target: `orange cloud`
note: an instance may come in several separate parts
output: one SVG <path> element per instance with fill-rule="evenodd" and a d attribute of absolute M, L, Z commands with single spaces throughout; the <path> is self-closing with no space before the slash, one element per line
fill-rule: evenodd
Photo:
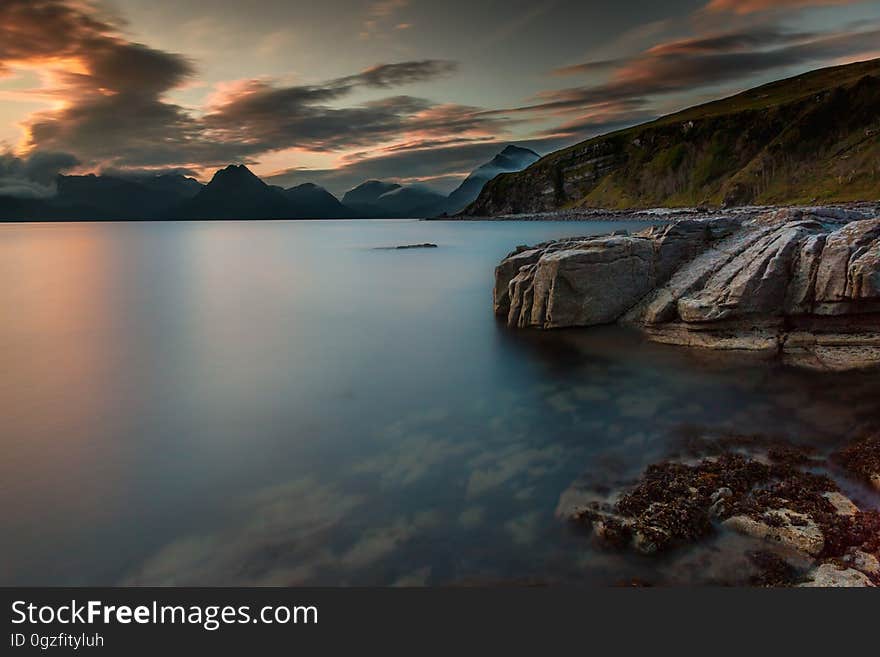
<path fill-rule="evenodd" d="M 742 15 L 761 12 L 775 9 L 817 7 L 856 4 L 865 0 L 712 0 L 705 8 L 708 12 L 728 12 Z"/>

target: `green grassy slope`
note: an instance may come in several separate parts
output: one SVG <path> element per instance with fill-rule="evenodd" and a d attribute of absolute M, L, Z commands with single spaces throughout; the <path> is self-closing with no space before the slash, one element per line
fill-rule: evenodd
<path fill-rule="evenodd" d="M 548 155 L 520 173 L 500 175 L 485 186 L 479 198 L 465 212 L 474 216 L 580 207 L 620 208 L 709 205 L 783 204 L 880 199 L 880 59 L 816 71 L 763 86 L 732 97 L 685 110 L 648 123 L 599 137 Z"/>

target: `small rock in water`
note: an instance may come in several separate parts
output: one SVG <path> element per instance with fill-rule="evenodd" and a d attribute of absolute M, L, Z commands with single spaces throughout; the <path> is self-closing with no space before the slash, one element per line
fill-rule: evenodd
<path fill-rule="evenodd" d="M 433 243 L 420 243 L 422 244 L 400 245 L 389 247 L 377 247 L 377 250 L 400 250 L 417 249 L 421 249 L 438 248 L 438 245 Z"/>

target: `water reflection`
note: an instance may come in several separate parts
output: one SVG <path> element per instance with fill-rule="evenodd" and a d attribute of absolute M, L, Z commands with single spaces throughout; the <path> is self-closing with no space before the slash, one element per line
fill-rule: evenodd
<path fill-rule="evenodd" d="M 512 246 L 591 230 L 603 232 L 620 225 L 426 223 L 422 222 L 235 222 L 231 223 L 24 225 L 0 227 L 0 275 L 13 283 L 0 292 L 0 307 L 14 309 L 0 326 L 2 461 L 0 487 L 5 533 L 0 552 L 3 584 L 364 584 L 405 585 L 517 581 L 611 583 L 644 573 L 679 581 L 699 572 L 699 553 L 649 563 L 596 551 L 555 517 L 574 481 L 613 486 L 687 439 L 707 430 L 778 434 L 826 448 L 878 417 L 879 374 L 811 376 L 773 364 L 646 343 L 638 335 L 616 328 L 546 333 L 508 331 L 491 316 L 491 268 Z M 432 251 L 375 251 L 374 245 L 438 242 Z"/>

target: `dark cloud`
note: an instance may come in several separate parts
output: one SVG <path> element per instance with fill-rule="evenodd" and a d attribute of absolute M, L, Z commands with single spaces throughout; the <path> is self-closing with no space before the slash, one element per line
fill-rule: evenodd
<path fill-rule="evenodd" d="M 451 104 L 439 105 L 412 96 L 396 96 L 368 102 L 354 107 L 341 108 L 330 106 L 327 102 L 347 95 L 349 87 L 344 86 L 276 87 L 261 81 L 252 81 L 234 90 L 204 117 L 203 123 L 208 132 L 220 141 L 246 144 L 254 153 L 296 147 L 317 151 L 330 151 L 368 146 L 383 140 L 405 138 L 408 134 L 424 137 L 477 133 L 496 135 L 502 133 L 510 123 L 505 118 L 489 114 L 478 108 Z"/>
<path fill-rule="evenodd" d="M 75 153 L 85 166 L 117 171 L 179 169 L 199 171 L 233 162 L 255 162 L 263 154 L 290 149 L 345 154 L 338 173 L 315 172 L 316 176 L 339 181 L 367 177 L 448 181 L 480 164 L 502 146 L 513 128 L 526 123 L 534 125 L 532 147 L 541 152 L 656 116 L 658 104 L 738 85 L 748 86 L 757 76 L 876 51 L 880 30 L 865 24 L 851 32 L 823 33 L 790 32 L 781 28 L 779 13 L 763 11 L 775 3 L 752 0 L 737 3 L 715 0 L 697 12 L 704 20 L 675 19 L 676 30 L 684 23 L 700 31 L 694 37 L 664 41 L 633 56 L 588 62 L 555 70 L 555 75 L 586 75 L 592 83 L 541 93 L 522 106 L 494 110 L 397 94 L 373 100 L 376 91 L 432 81 L 456 73 L 457 63 L 442 59 L 421 59 L 376 65 L 353 74 L 313 84 L 284 85 L 265 78 L 223 85 L 208 105 L 197 112 L 170 101 L 171 95 L 195 76 L 194 64 L 182 55 L 158 50 L 126 38 L 119 20 L 88 0 L 0 0 L 0 75 L 21 62 L 42 68 L 52 83 L 41 92 L 64 102 L 28 117 L 22 152 Z M 789 8 L 835 4 L 835 0 L 793 0 L 782 3 Z M 17 173 L 15 178 L 48 188 L 52 180 Z M 706 26 L 720 23 L 741 28 L 713 32 Z M 301 178 L 302 170 L 285 174 Z M 403 7 L 399 1 L 386 6 Z"/>
<path fill-rule="evenodd" d="M 370 177 L 397 182 L 424 182 L 443 192 L 451 191 L 471 171 L 492 158 L 509 143 L 495 138 L 473 138 L 459 137 L 431 140 L 422 140 L 348 155 L 338 169 L 328 170 L 290 169 L 269 178 L 276 184 L 287 186 L 304 182 L 317 182 L 338 195 Z M 651 112 L 621 105 L 588 114 L 579 115 L 561 125 L 538 132 L 535 138 L 515 141 L 517 145 L 545 154 L 588 138 L 626 127 L 656 117 Z"/>
<path fill-rule="evenodd" d="M 192 64 L 182 56 L 128 41 L 120 36 L 118 22 L 100 12 L 90 3 L 61 0 L 4 0 L 0 7 L 0 69 L 16 63 L 43 65 L 56 78 L 51 92 L 64 101 L 63 108 L 36 113 L 27 121 L 28 139 L 24 145 L 25 149 L 72 152 L 88 162 L 126 164 L 177 161 L 190 142 L 198 142 L 197 129 L 189 115 L 181 108 L 164 100 L 163 95 L 185 82 L 194 72 Z"/>
<path fill-rule="evenodd" d="M 384 88 L 427 81 L 438 78 L 447 76 L 457 71 L 459 65 L 455 62 L 446 60 L 421 60 L 415 61 L 377 65 L 367 69 L 356 75 L 341 79 L 343 83 L 379 88 Z"/>
<path fill-rule="evenodd" d="M 43 57 L 61 57 L 79 54 L 88 40 L 100 40 L 117 28 L 108 16 L 103 16 L 93 7 L 61 0 L 4 0 L 0 5 L 0 72 L 7 61 L 22 60 Z"/>
<path fill-rule="evenodd" d="M 660 95 L 709 87 L 788 67 L 854 56 L 876 50 L 880 37 L 880 29 L 868 29 L 856 32 L 821 34 L 787 34 L 772 27 L 711 35 L 659 44 L 636 57 L 620 60 L 607 81 L 599 84 L 565 89 L 539 94 L 537 103 L 514 110 L 518 112 L 565 111 L 579 110 L 610 102 L 648 102 L 650 98 Z M 567 67 L 566 73 L 591 72 L 597 63 L 587 63 L 581 72 L 577 67 Z"/>
<path fill-rule="evenodd" d="M 264 80 L 243 81 L 225 93 L 203 118 L 166 99 L 166 94 L 182 85 L 195 73 L 191 62 L 181 55 L 161 51 L 121 38 L 118 23 L 89 4 L 70 0 L 4 0 L 0 7 L 0 67 L 17 62 L 44 62 L 55 70 L 57 86 L 52 92 L 65 101 L 63 108 L 39 112 L 29 119 L 27 148 L 78 153 L 82 159 L 105 168 L 178 166 L 189 169 L 224 165 L 230 161 L 248 161 L 259 154 L 295 146 L 320 151 L 366 146 L 374 140 L 396 137 L 402 132 L 489 129 L 498 132 L 499 118 L 478 116 L 478 109 L 455 106 L 439 106 L 411 96 L 395 96 L 346 108 L 332 105 L 359 88 L 387 88 L 426 81 L 449 75 L 456 70 L 455 62 L 429 59 L 377 65 L 355 74 L 316 85 L 276 86 Z"/>
<path fill-rule="evenodd" d="M 58 174 L 73 168 L 79 164 L 79 160 L 69 153 L 35 152 L 23 158 L 7 152 L 0 154 L 0 196 L 11 196 L 23 198 L 44 198 L 52 196 L 56 193 L 55 181 Z"/>

